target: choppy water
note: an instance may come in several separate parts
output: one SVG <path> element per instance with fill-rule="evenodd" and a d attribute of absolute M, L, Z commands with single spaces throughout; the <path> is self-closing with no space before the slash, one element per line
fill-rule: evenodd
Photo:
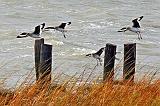
<path fill-rule="evenodd" d="M 3 78 L 10 74 L 13 76 L 12 80 L 17 81 L 21 75 L 24 75 L 34 69 L 34 57 L 33 53 L 34 39 L 32 38 L 16 39 L 17 35 L 24 31 L 32 31 L 36 25 L 40 24 L 43 22 L 45 22 L 47 26 L 59 25 L 62 22 L 66 22 L 70 21 L 73 23 L 67 28 L 69 31 L 67 34 L 67 39 L 64 39 L 61 33 L 57 32 L 49 32 L 43 33 L 42 37 L 45 37 L 45 42 L 53 45 L 53 69 L 56 69 L 52 73 L 59 73 L 64 72 L 65 74 L 72 75 L 76 72 L 81 73 L 85 69 L 85 65 L 90 68 L 94 67 L 96 63 L 93 58 L 86 58 L 85 54 L 96 51 L 100 48 L 105 46 L 106 43 L 112 43 L 117 45 L 117 51 L 122 52 L 122 54 L 118 54 L 117 57 L 121 59 L 123 58 L 123 44 L 126 43 L 137 43 L 137 76 L 145 73 L 154 71 L 159 70 L 160 58 L 160 4 L 160 0 L 80 0 L 29 0 L 0 0 L 0 43 L 0 64 L 1 66 L 0 77 Z M 134 18 L 141 16 L 142 14 L 145 18 L 141 21 L 142 29 L 143 40 L 138 40 L 135 34 L 130 32 L 123 34 L 116 31 L 124 26 L 128 25 L 132 25 L 131 20 Z M 103 67 L 99 66 L 94 70 L 94 74 L 102 75 Z M 121 75 L 122 73 L 122 69 L 119 69 L 118 73 Z M 116 61 L 116 63 L 123 63 L 120 61 Z"/>

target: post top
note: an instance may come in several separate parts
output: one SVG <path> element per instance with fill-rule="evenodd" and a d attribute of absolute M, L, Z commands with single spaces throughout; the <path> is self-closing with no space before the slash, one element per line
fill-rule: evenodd
<path fill-rule="evenodd" d="M 117 45 L 109 43 L 107 43 L 106 46 L 115 46 L 116 48 Z"/>
<path fill-rule="evenodd" d="M 123 44 L 126 45 L 136 45 L 136 43 L 126 43 L 128 44 Z"/>

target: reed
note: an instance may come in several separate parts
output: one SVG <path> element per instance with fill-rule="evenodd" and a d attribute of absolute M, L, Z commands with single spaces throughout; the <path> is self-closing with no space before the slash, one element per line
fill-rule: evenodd
<path fill-rule="evenodd" d="M 159 106 L 160 104 L 160 80 L 157 80 L 151 83 L 149 80 L 147 82 L 146 78 L 133 84 L 125 82 L 119 81 L 108 82 L 102 83 L 95 83 L 98 81 L 93 81 L 89 83 L 80 78 L 84 78 L 81 76 L 75 78 L 75 76 L 71 76 L 71 77 L 59 84 L 50 84 L 46 82 L 46 83 L 42 85 L 38 80 L 38 82 L 34 82 L 31 84 L 26 85 L 26 81 L 19 86 L 14 91 L 5 89 L 1 86 L 0 93 L 0 106 L 6 105 L 13 106 L 22 106 L 20 105 L 27 106 L 59 106 L 91 106 L 89 105 L 96 106 Z M 54 77 L 52 82 L 56 82 L 56 77 Z M 32 78 L 28 76 L 27 80 L 29 81 L 28 78 Z"/>

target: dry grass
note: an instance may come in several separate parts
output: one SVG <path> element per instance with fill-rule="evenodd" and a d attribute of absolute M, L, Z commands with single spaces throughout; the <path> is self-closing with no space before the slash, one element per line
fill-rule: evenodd
<path fill-rule="evenodd" d="M 29 85 L 23 84 L 26 86 L 22 86 L 11 92 L 10 90 L 5 90 L 1 88 L 0 93 L 0 106 L 6 105 L 13 106 L 160 106 L 160 81 L 158 80 L 153 83 L 149 83 L 146 81 L 140 81 L 134 84 L 126 83 L 124 84 L 123 82 L 119 83 L 118 81 L 115 83 L 108 82 L 106 83 L 95 83 L 93 82 L 92 84 L 82 83 L 77 84 L 77 81 L 73 82 L 72 83 L 70 79 L 69 81 L 66 81 L 62 84 L 58 85 L 52 84 L 52 86 L 49 86 L 49 84 L 45 83 L 43 87 L 40 83 L 34 83 Z"/>

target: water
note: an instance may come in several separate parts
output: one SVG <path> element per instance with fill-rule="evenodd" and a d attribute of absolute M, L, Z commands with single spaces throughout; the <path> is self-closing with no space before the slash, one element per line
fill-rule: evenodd
<path fill-rule="evenodd" d="M 160 10 L 160 0 L 127 0 L 129 1 L 123 0 L 80 0 L 35 0 L 16 0 L 0 0 L 0 24 L 1 22 L 0 29 L 0 63 L 1 67 L 0 78 L 6 78 L 7 75 L 13 76 L 8 79 L 16 82 L 25 75 L 29 72 L 34 69 L 34 51 L 33 53 L 34 39 L 32 38 L 16 39 L 16 36 L 22 32 L 31 31 L 33 30 L 35 26 L 44 22 L 45 22 L 47 26 L 54 26 L 58 25 L 62 22 L 67 22 L 71 20 L 72 24 L 66 28 L 69 30 L 67 34 L 67 39 L 64 39 L 61 33 L 52 31 L 43 33 L 42 37 L 46 38 L 45 39 L 45 43 L 53 44 L 53 69 L 55 69 L 52 73 L 64 73 L 72 76 L 75 72 L 80 73 L 87 67 L 88 71 L 94 70 L 93 69 L 97 62 L 94 59 L 85 57 L 85 54 L 96 51 L 100 48 L 105 46 L 106 43 L 112 43 L 117 45 L 117 51 L 122 52 L 122 53 L 117 55 L 117 57 L 123 60 L 123 44 L 128 43 L 137 43 L 137 68 L 136 76 L 144 75 L 147 72 L 151 72 L 159 70 L 160 56 Z M 128 25 L 132 25 L 131 20 L 142 15 L 144 16 L 141 22 L 142 28 L 142 32 L 143 40 L 138 40 L 136 34 L 128 32 L 124 34 L 116 32 L 122 27 Z M 98 66 L 94 71 L 94 75 L 98 75 L 102 76 L 103 66 Z M 122 78 L 122 70 L 121 67 L 118 71 L 119 78 Z M 116 64 L 122 64 L 122 61 L 116 61 Z M 14 85 L 12 81 L 12 83 L 8 83 L 9 86 Z"/>

